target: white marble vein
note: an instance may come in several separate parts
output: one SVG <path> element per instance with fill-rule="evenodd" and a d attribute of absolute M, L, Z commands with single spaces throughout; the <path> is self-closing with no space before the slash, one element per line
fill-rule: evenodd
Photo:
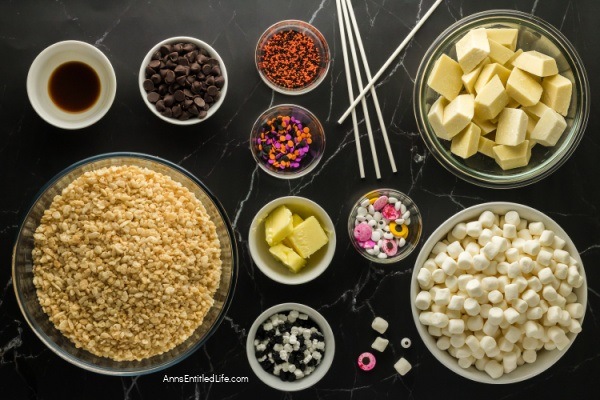
<path fill-rule="evenodd" d="M 308 22 L 310 23 L 308 24 L 312 24 L 318 15 L 321 10 L 323 9 L 325 4 L 328 0 L 321 0 L 321 1 L 318 7 L 313 13 L 311 17 Z"/>

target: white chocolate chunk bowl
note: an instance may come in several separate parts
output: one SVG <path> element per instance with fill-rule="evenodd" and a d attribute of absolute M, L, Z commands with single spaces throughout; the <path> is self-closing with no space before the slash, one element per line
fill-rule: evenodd
<path fill-rule="evenodd" d="M 481 248 L 483 254 L 483 247 L 478 243 L 496 244 L 495 249 L 488 248 L 485 253 L 490 256 L 495 253 L 504 253 L 504 257 L 512 259 L 516 256 L 510 249 L 514 246 L 518 248 L 518 253 L 535 253 L 540 259 L 538 267 L 530 270 L 531 265 L 521 265 L 520 270 L 531 271 L 522 275 L 526 279 L 534 275 L 541 281 L 548 282 L 553 278 L 544 269 L 543 263 L 547 263 L 550 246 L 541 246 L 539 242 L 547 244 L 550 242 L 568 252 L 573 259 L 568 262 L 578 265 L 578 271 L 581 278 L 580 287 L 571 289 L 581 307 L 571 306 L 574 317 L 578 324 L 582 324 L 587 302 L 587 283 L 582 261 L 574 244 L 563 229 L 553 220 L 541 212 L 529 207 L 514 203 L 494 202 L 473 206 L 456 214 L 443 223 L 426 241 L 417 257 L 411 283 L 411 306 L 416 327 L 427 348 L 439 361 L 451 370 L 468 379 L 484 383 L 502 384 L 523 381 L 544 372 L 559 360 L 573 343 L 578 333 L 570 332 L 563 338 L 556 328 L 562 315 L 556 308 L 548 307 L 542 318 L 549 319 L 548 326 L 544 327 L 549 342 L 553 342 L 552 337 L 562 350 L 547 350 L 543 347 L 535 355 L 535 361 L 529 363 L 533 358 L 534 343 L 522 333 L 528 329 L 531 335 L 532 325 L 521 319 L 512 311 L 498 313 L 494 304 L 480 304 L 468 294 L 479 295 L 481 290 L 496 301 L 497 291 L 504 297 L 516 297 L 522 301 L 510 300 L 507 309 L 512 309 L 521 314 L 526 315 L 530 304 L 535 304 L 536 299 L 530 288 L 543 299 L 547 296 L 567 294 L 567 290 L 556 289 L 543 291 L 545 286 L 552 288 L 551 284 L 532 282 L 531 286 L 519 291 L 519 278 L 507 278 L 516 275 L 512 267 L 500 268 L 495 277 L 505 276 L 503 286 L 497 281 L 482 279 L 479 286 L 459 276 L 474 272 L 462 270 L 458 265 L 450 266 L 445 257 L 438 255 L 444 252 L 458 254 L 474 249 L 466 249 L 471 245 L 461 245 L 463 251 L 450 244 L 445 246 L 438 243 L 447 238 L 449 233 L 453 232 L 459 236 L 466 230 L 469 222 L 478 221 L 480 216 L 486 211 L 505 216 L 509 211 L 517 211 L 522 222 L 515 224 L 513 213 L 501 220 L 507 220 L 506 224 L 515 226 L 515 231 L 509 226 L 486 227 L 485 217 L 479 238 L 472 238 Z M 494 337 L 493 343 L 488 339 L 481 341 L 482 337 L 478 338 L 480 348 L 485 348 L 486 357 L 493 358 L 499 355 L 510 353 L 510 346 L 513 342 L 520 343 L 523 350 L 520 359 L 517 355 L 517 367 L 509 373 L 504 373 L 495 379 L 490 376 L 498 372 L 498 365 L 503 366 L 503 361 L 511 368 L 516 360 L 510 359 L 497 361 L 486 367 L 480 362 L 481 371 L 474 364 L 470 365 L 452 356 L 449 351 L 455 344 L 460 350 L 451 350 L 455 355 L 464 356 L 460 353 L 476 345 L 467 333 L 464 339 L 447 337 L 441 343 L 441 349 L 436 345 L 438 338 L 429 333 L 445 335 L 440 332 L 446 329 L 450 330 L 450 321 L 460 319 L 461 311 L 450 309 L 459 307 L 462 303 L 462 314 L 468 309 L 468 316 L 484 315 L 480 321 L 466 321 L 463 328 L 456 320 L 451 326 L 453 333 L 463 330 L 483 331 L 485 336 Z M 448 281 L 451 287 L 458 287 L 457 291 L 450 291 L 446 310 L 433 318 L 435 324 L 445 328 L 429 328 L 420 322 L 421 310 L 417 306 L 422 307 L 429 300 L 422 293 L 421 286 L 428 274 L 421 271 L 431 257 L 442 264 L 437 268 L 452 272 L 456 278 Z M 448 294 L 444 291 L 431 297 L 431 304 L 435 304 L 435 298 L 443 305 Z M 555 268 L 553 272 L 554 277 L 568 277 L 569 271 Z M 514 238 L 505 243 L 500 240 L 491 240 L 494 235 L 502 236 L 506 234 Z M 501 327 L 495 327 L 502 332 L 495 337 L 494 324 L 487 321 L 498 322 L 501 317 Z M 560 250 L 556 255 L 566 261 L 566 255 Z M 472 260 L 474 266 L 485 267 L 480 261 Z M 476 234 L 478 228 L 472 224 L 469 231 Z M 527 220 L 528 232 L 525 233 L 523 220 Z M 530 317 L 536 318 L 539 310 L 531 312 Z M 466 299 L 452 298 L 458 295 L 463 295 Z M 553 232 L 557 242 L 549 232 Z M 543 320 L 537 319 L 541 326 Z M 507 324 L 508 319 L 514 324 Z M 506 246 L 505 252 L 500 250 Z M 466 238 L 472 237 L 465 233 Z M 440 311 L 439 305 L 435 310 Z M 553 252 L 550 259 L 555 256 Z M 495 224 L 502 222 L 498 220 Z"/>

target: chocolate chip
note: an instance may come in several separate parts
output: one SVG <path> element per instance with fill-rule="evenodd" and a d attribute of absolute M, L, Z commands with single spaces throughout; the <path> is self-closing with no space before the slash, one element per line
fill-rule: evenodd
<path fill-rule="evenodd" d="M 169 108 L 165 109 L 162 113 L 162 115 L 169 118 L 172 117 L 172 110 Z"/>
<path fill-rule="evenodd" d="M 152 103 L 156 103 L 160 98 L 160 95 L 156 92 L 149 92 L 147 96 L 148 101 Z"/>
<path fill-rule="evenodd" d="M 147 79 L 143 82 L 143 86 L 144 90 L 149 91 L 155 90 L 154 89 L 154 84 L 151 79 Z"/>
<path fill-rule="evenodd" d="M 158 88 L 158 93 L 161 95 L 165 95 L 168 91 L 168 85 L 164 84 L 160 84 Z"/>
<path fill-rule="evenodd" d="M 156 103 L 156 108 L 158 112 L 163 112 L 166 108 L 164 102 L 164 100 L 158 100 Z"/>
<path fill-rule="evenodd" d="M 199 54 L 197 57 L 197 59 L 198 63 L 203 64 L 207 63 L 208 59 L 207 55 L 203 54 Z"/>
<path fill-rule="evenodd" d="M 219 65 L 219 61 L 218 60 L 213 58 L 209 58 L 208 60 L 208 64 L 212 66 L 211 67 L 217 66 Z"/>
<path fill-rule="evenodd" d="M 197 80 L 195 79 L 197 79 L 195 75 L 188 75 L 186 78 L 187 83 L 191 85 L 192 84 Z"/>
<path fill-rule="evenodd" d="M 185 56 L 189 62 L 190 63 L 194 63 L 198 54 L 198 52 L 197 50 L 193 50 L 186 54 L 185 55 Z"/>
<path fill-rule="evenodd" d="M 183 51 L 188 52 L 194 51 L 197 48 L 195 44 L 191 43 L 184 43 L 182 47 Z"/>
<path fill-rule="evenodd" d="M 177 43 L 172 46 L 172 50 L 175 52 L 181 52 L 183 49 L 183 45 L 181 43 Z"/>
<path fill-rule="evenodd" d="M 221 71 L 219 66 L 214 66 L 211 71 L 210 74 L 215 76 L 219 76 L 221 75 Z"/>
<path fill-rule="evenodd" d="M 188 112 L 192 115 L 196 116 L 200 113 L 195 105 L 192 105 L 192 106 L 188 108 Z"/>
<path fill-rule="evenodd" d="M 179 57 L 178 62 L 179 65 L 181 66 L 185 66 L 185 67 L 189 66 L 189 62 L 187 58 L 185 57 Z"/>
<path fill-rule="evenodd" d="M 212 86 L 210 85 L 214 85 L 215 79 L 215 77 L 213 76 L 207 76 L 209 77 L 205 79 L 207 80 L 205 81 L 207 85 Z"/>
<path fill-rule="evenodd" d="M 160 69 L 159 73 L 162 79 L 165 79 L 165 77 L 167 73 L 168 70 L 166 69 Z"/>
<path fill-rule="evenodd" d="M 186 76 L 182 75 L 183 76 L 178 76 L 176 79 L 177 84 L 181 85 L 179 86 L 183 86 L 187 83 Z"/>
<path fill-rule="evenodd" d="M 206 75 L 210 74 L 211 70 L 212 72 L 212 67 L 208 64 L 204 64 L 202 67 L 202 72 Z"/>
<path fill-rule="evenodd" d="M 194 103 L 199 107 L 204 107 L 206 103 L 205 102 L 201 97 L 195 97 L 194 99 Z"/>
<path fill-rule="evenodd" d="M 218 88 L 222 88 L 224 85 L 225 80 L 223 76 L 219 76 L 214 79 L 215 86 L 217 86 Z"/>
<path fill-rule="evenodd" d="M 215 86 L 210 86 L 207 88 L 207 92 L 210 96 L 214 97 L 215 96 L 219 93 L 219 89 Z"/>
<path fill-rule="evenodd" d="M 182 110 L 180 105 L 176 105 L 172 107 L 172 109 L 173 117 L 177 118 L 182 114 Z"/>
<path fill-rule="evenodd" d="M 194 95 L 189 89 L 185 88 L 183 91 L 184 94 L 186 98 L 193 98 L 194 96 Z"/>
<path fill-rule="evenodd" d="M 169 94 L 164 97 L 164 103 L 167 107 L 171 107 L 174 104 L 175 100 L 173 95 Z"/>
<path fill-rule="evenodd" d="M 147 66 L 145 71 L 146 77 L 148 77 L 156 73 L 156 70 L 152 68 L 149 66 Z"/>
<path fill-rule="evenodd" d="M 201 69 L 200 65 L 197 63 L 195 62 L 190 65 L 190 69 L 192 73 L 197 74 Z"/>
<path fill-rule="evenodd" d="M 166 44 L 167 45 L 162 45 L 159 50 L 162 56 L 164 56 L 172 52 L 171 47 L 170 45 Z"/>
<path fill-rule="evenodd" d="M 168 55 L 170 61 L 175 62 L 178 60 L 179 56 L 179 54 L 175 51 L 174 51 Z"/>
<path fill-rule="evenodd" d="M 160 60 L 152 60 L 148 65 L 150 68 L 155 69 L 159 68 L 160 66 Z"/>
<path fill-rule="evenodd" d="M 155 85 L 159 84 L 162 80 L 161 75 L 154 73 L 150 78 L 150 79 L 154 85 Z M 151 88 L 150 90 L 152 90 Z"/>
<path fill-rule="evenodd" d="M 161 55 L 160 56 L 160 51 L 156 51 L 152 54 L 151 58 L 152 60 L 156 60 L 160 59 Z"/>
<path fill-rule="evenodd" d="M 177 64 L 169 59 L 169 60 L 166 61 L 165 66 L 166 68 L 170 69 L 174 69 L 177 65 Z"/>
<path fill-rule="evenodd" d="M 180 102 L 182 102 L 185 98 L 183 91 L 179 90 L 178 90 L 174 92 L 174 95 L 175 101 Z"/>
<path fill-rule="evenodd" d="M 205 94 L 204 97 L 204 101 L 209 104 L 214 102 L 214 101 L 213 97 L 208 94 Z"/>
<path fill-rule="evenodd" d="M 184 104 L 184 109 L 188 109 L 193 104 L 193 100 L 187 99 L 186 99 L 183 104 Z"/>
<path fill-rule="evenodd" d="M 171 84 L 175 81 L 175 72 L 174 72 L 171 70 L 167 70 L 165 77 L 165 79 L 164 77 L 166 83 Z"/>
<path fill-rule="evenodd" d="M 197 81 L 192 84 L 191 89 L 192 92 L 198 94 L 201 92 L 201 83 L 198 81 Z"/>
<path fill-rule="evenodd" d="M 198 118 L 200 119 L 204 119 L 207 115 L 207 111 L 201 110 L 203 111 L 199 111 Z"/>

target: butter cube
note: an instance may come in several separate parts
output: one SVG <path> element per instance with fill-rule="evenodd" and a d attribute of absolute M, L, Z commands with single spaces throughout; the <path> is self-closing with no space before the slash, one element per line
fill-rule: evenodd
<path fill-rule="evenodd" d="M 431 126 L 434 132 L 439 138 L 447 140 L 452 139 L 448 135 L 443 125 L 444 109 L 448 104 L 448 101 L 443 97 L 441 95 L 431 107 L 428 114 L 428 119 Z"/>
<path fill-rule="evenodd" d="M 467 73 L 476 68 L 490 53 L 490 48 L 485 29 L 474 29 L 470 31 L 461 39 L 456 44 L 457 60 L 464 72 Z"/>
<path fill-rule="evenodd" d="M 432 89 L 450 101 L 454 100 L 459 94 L 462 88 L 462 79 L 463 72 L 459 64 L 451 58 L 444 54 L 436 61 L 436 62 L 429 76 L 427 84 Z"/>
<path fill-rule="evenodd" d="M 292 217 L 292 221 L 293 227 L 295 227 L 300 224 L 304 220 L 297 214 L 293 214 Z"/>
<path fill-rule="evenodd" d="M 509 97 L 502 84 L 499 77 L 496 74 L 482 89 L 475 98 L 475 115 L 479 119 L 488 120 L 496 117 L 505 107 L 509 101 Z"/>
<path fill-rule="evenodd" d="M 316 218 L 311 216 L 292 229 L 294 230 L 287 238 L 295 251 L 301 257 L 305 259 L 309 257 L 329 242 L 328 237 Z"/>
<path fill-rule="evenodd" d="M 301 257 L 292 249 L 280 243 L 276 245 L 269 248 L 269 251 L 275 258 L 281 262 L 293 272 L 296 273 L 303 268 L 306 264 L 306 260 Z"/>
<path fill-rule="evenodd" d="M 548 109 L 542 116 L 531 133 L 531 139 L 544 146 L 554 146 L 558 141 L 567 127 L 567 124 L 564 117 L 552 109 Z"/>
<path fill-rule="evenodd" d="M 460 95 L 450 102 L 444 110 L 443 126 L 446 132 L 446 135 L 449 139 L 455 136 L 465 128 L 472 121 L 474 114 L 474 95 L 464 94 L 466 95 Z"/>
<path fill-rule="evenodd" d="M 555 59 L 537 51 L 527 51 L 523 53 L 513 61 L 513 66 L 518 68 L 531 74 L 540 77 L 545 77 L 558 74 L 558 67 Z"/>
<path fill-rule="evenodd" d="M 521 49 L 517 49 L 519 50 L 516 50 L 512 57 L 504 64 L 505 67 L 511 70 L 514 68 L 514 60 L 516 60 L 524 51 Z"/>
<path fill-rule="evenodd" d="M 525 111 L 528 115 L 536 117 L 538 119 L 542 117 L 542 115 L 551 107 L 549 107 L 541 101 L 536 104 L 536 105 L 528 107 L 522 107 L 523 111 Z"/>
<path fill-rule="evenodd" d="M 490 60 L 487 57 L 482 63 L 472 71 L 462 76 L 462 82 L 468 94 L 474 94 L 475 92 L 474 87 L 478 77 L 484 65 L 489 64 Z"/>
<path fill-rule="evenodd" d="M 484 86 L 497 74 L 503 84 L 505 87 L 511 72 L 511 71 L 505 67 L 497 63 L 493 63 L 484 66 L 476 82 L 475 87 L 476 92 L 481 91 Z"/>
<path fill-rule="evenodd" d="M 563 116 L 567 116 L 571 101 L 572 91 L 572 81 L 561 75 L 553 75 L 555 76 L 548 77 L 543 80 L 542 85 L 544 91 L 541 100 L 547 105 L 552 108 Z"/>
<path fill-rule="evenodd" d="M 265 220 L 265 237 L 268 244 L 272 246 L 280 242 L 289 235 L 291 234 L 294 228 L 293 225 L 292 212 L 286 207 L 283 204 L 271 212 Z"/>
<path fill-rule="evenodd" d="M 525 112 L 520 109 L 505 108 L 500 114 L 496 134 L 495 141 L 500 145 L 516 146 L 525 141 L 528 121 L 528 118 Z"/>
<path fill-rule="evenodd" d="M 542 87 L 532 76 L 518 68 L 516 66 L 511 72 L 506 85 L 506 90 L 509 96 L 510 96 L 517 101 L 523 106 L 533 106 L 539 102 L 543 91 Z"/>
<path fill-rule="evenodd" d="M 504 46 L 513 51 L 515 51 L 517 43 L 518 35 L 518 30 L 510 28 L 501 28 L 497 29 L 486 29 L 486 32 L 488 39 L 492 40 Z"/>
<path fill-rule="evenodd" d="M 486 135 L 496 130 L 497 126 L 495 124 L 488 120 L 481 120 L 476 117 L 478 116 L 474 116 L 473 121 L 481 130 L 481 135 Z"/>
<path fill-rule="evenodd" d="M 503 170 L 507 170 L 525 166 L 528 164 L 531 156 L 531 148 L 527 140 L 516 146 L 497 145 L 493 147 L 494 157 L 497 163 Z"/>
<path fill-rule="evenodd" d="M 481 130 L 477 125 L 470 123 L 466 128 L 452 139 L 451 148 L 451 152 L 456 155 L 465 159 L 468 158 L 477 153 L 478 149 Z"/>
<path fill-rule="evenodd" d="M 494 154 L 493 149 L 497 144 L 492 140 L 485 137 L 480 137 L 478 147 L 478 152 L 479 152 L 489 157 L 494 158 Z"/>
<path fill-rule="evenodd" d="M 494 62 L 503 65 L 514 55 L 514 51 L 491 39 L 489 41 L 490 49 L 490 53 L 489 58 Z"/>

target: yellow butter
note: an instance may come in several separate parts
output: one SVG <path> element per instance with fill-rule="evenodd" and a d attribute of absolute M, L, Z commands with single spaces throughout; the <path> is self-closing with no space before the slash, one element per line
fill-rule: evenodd
<path fill-rule="evenodd" d="M 528 118 L 525 112 L 520 109 L 505 108 L 499 115 L 498 125 L 495 138 L 496 143 L 500 145 L 516 146 L 523 142 L 526 138 L 526 133 L 528 121 Z"/>
<path fill-rule="evenodd" d="M 497 29 L 486 29 L 486 32 L 488 39 L 492 40 L 504 46 L 513 51 L 515 51 L 517 43 L 518 35 L 518 30 L 510 28 L 501 28 Z"/>
<path fill-rule="evenodd" d="M 494 158 L 494 156 L 493 147 L 497 144 L 492 140 L 482 136 L 482 137 L 479 138 L 478 151 L 479 152 L 489 157 Z"/>
<path fill-rule="evenodd" d="M 428 118 L 429 122 L 432 127 L 434 132 L 439 138 L 447 140 L 452 139 L 448 135 L 443 125 L 444 109 L 448 104 L 448 101 L 444 97 L 440 97 L 434 103 L 431 107 L 428 114 Z"/>
<path fill-rule="evenodd" d="M 294 227 L 295 227 L 300 224 L 304 220 L 297 214 L 293 214 L 292 217 L 292 223 Z"/>
<path fill-rule="evenodd" d="M 497 145 L 493 147 L 494 158 L 499 166 L 504 170 L 508 170 L 526 166 L 529 162 L 531 155 L 531 148 L 527 140 L 516 146 Z"/>
<path fill-rule="evenodd" d="M 456 43 L 456 47 L 457 59 L 464 73 L 468 73 L 477 67 L 490 53 L 490 48 L 485 29 L 474 29 L 470 31 Z"/>
<path fill-rule="evenodd" d="M 545 77 L 558 74 L 558 67 L 555 59 L 545 54 L 535 51 L 525 51 L 513 61 L 513 66 L 538 77 Z"/>
<path fill-rule="evenodd" d="M 296 273 L 302 269 L 306 264 L 306 260 L 301 257 L 292 249 L 280 243 L 276 245 L 269 248 L 269 252 L 278 260 L 282 263 L 293 272 Z"/>
<path fill-rule="evenodd" d="M 538 103 L 542 95 L 542 87 L 532 76 L 518 68 L 516 66 L 511 72 L 506 85 L 506 90 L 509 95 L 523 106 L 532 106 Z"/>
<path fill-rule="evenodd" d="M 444 54 L 436 61 L 427 81 L 429 87 L 450 101 L 454 100 L 459 94 L 462 88 L 462 78 L 463 72 L 459 64 L 451 58 Z"/>
<path fill-rule="evenodd" d="M 505 108 L 509 101 L 509 97 L 502 84 L 499 77 L 496 74 L 482 89 L 475 98 L 475 115 L 478 119 L 487 120 L 494 118 Z"/>
<path fill-rule="evenodd" d="M 530 136 L 531 139 L 544 146 L 554 146 L 558 141 L 567 127 L 567 124 L 563 116 L 552 109 L 548 109 L 542 116 L 537 123 Z"/>
<path fill-rule="evenodd" d="M 567 116 L 571 101 L 572 91 L 572 81 L 560 74 L 545 78 L 542 82 L 543 92 L 541 99 L 544 103 L 559 113 L 563 116 Z"/>
<path fill-rule="evenodd" d="M 474 95 L 466 94 L 457 97 L 445 107 L 444 111 L 443 126 L 446 132 L 448 138 L 452 138 L 465 128 L 472 121 L 474 114 Z"/>
<path fill-rule="evenodd" d="M 505 86 L 511 73 L 511 71 L 505 67 L 497 63 L 491 63 L 483 67 L 481 72 L 475 84 L 475 91 L 477 92 L 481 91 L 484 86 L 496 75 L 499 77 L 503 85 Z"/>
<path fill-rule="evenodd" d="M 451 152 L 456 155 L 464 159 L 468 158 L 477 153 L 478 149 L 481 130 L 477 125 L 470 123 L 466 128 L 452 139 L 451 148 Z"/>
<path fill-rule="evenodd" d="M 316 218 L 311 216 L 292 229 L 294 230 L 287 238 L 294 249 L 301 258 L 308 258 L 313 254 L 328 243 L 328 237 Z"/>
<path fill-rule="evenodd" d="M 503 65 L 514 55 L 514 51 L 491 39 L 489 41 L 490 48 L 490 52 L 489 57 L 491 61 Z"/>
<path fill-rule="evenodd" d="M 292 212 L 286 207 L 283 204 L 271 212 L 265 220 L 265 237 L 268 244 L 272 246 L 280 242 L 289 235 L 291 234 L 294 228 L 293 225 Z"/>

